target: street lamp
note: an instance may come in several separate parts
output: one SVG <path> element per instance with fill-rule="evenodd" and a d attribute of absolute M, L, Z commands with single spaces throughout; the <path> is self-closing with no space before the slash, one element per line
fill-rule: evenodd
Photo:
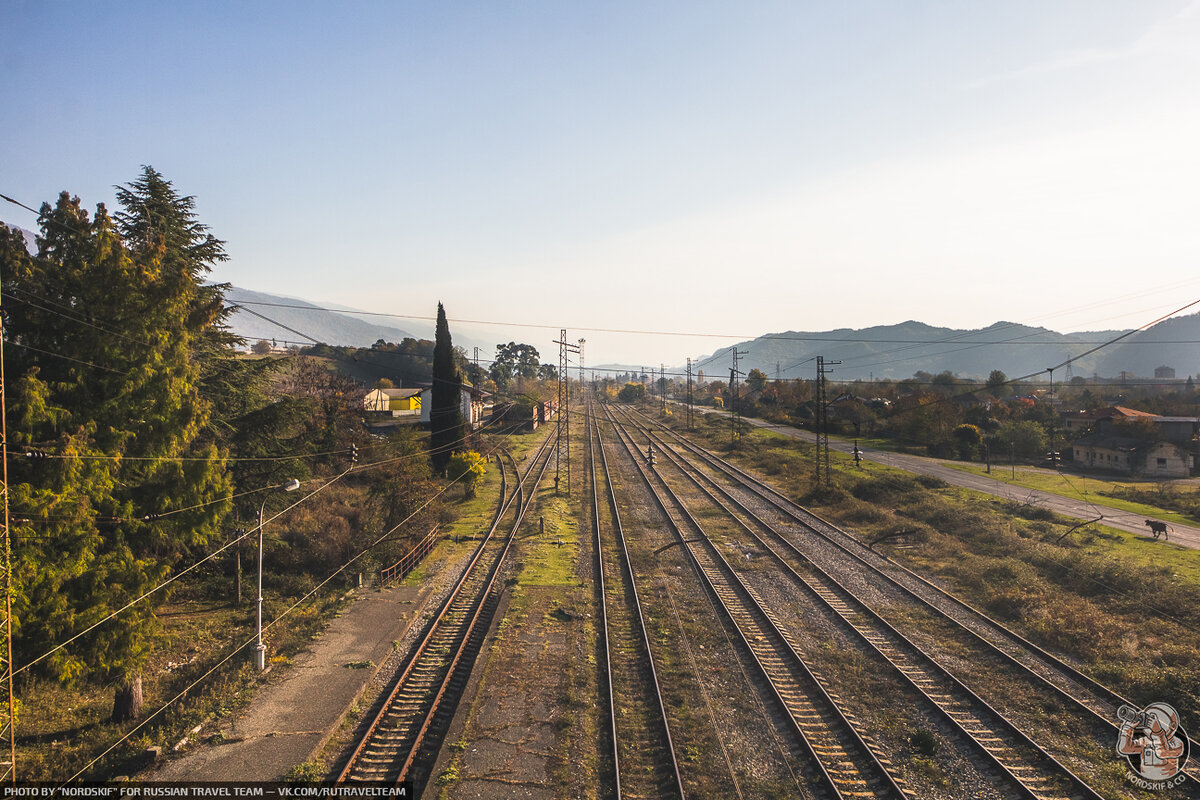
<path fill-rule="evenodd" d="M 256 643 L 254 649 L 254 660 L 255 668 L 259 671 L 265 670 L 265 646 L 262 640 L 262 618 L 263 596 L 262 590 L 263 542 L 263 533 L 265 506 L 270 496 L 263 501 L 260 509 L 258 531 L 258 564 L 256 618 Z M 267 488 L 289 492 L 297 490 L 300 486 L 299 480 L 293 478 L 281 485 Z"/>

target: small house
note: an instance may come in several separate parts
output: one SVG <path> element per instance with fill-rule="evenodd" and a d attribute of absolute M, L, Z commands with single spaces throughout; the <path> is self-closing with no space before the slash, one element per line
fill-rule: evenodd
<path fill-rule="evenodd" d="M 461 388 L 460 401 L 460 409 L 464 423 L 472 430 L 478 429 L 483 423 L 490 407 L 491 394 L 464 382 Z M 432 389 L 425 389 L 421 393 L 420 419 L 422 423 L 429 423 Z"/>
<path fill-rule="evenodd" d="M 1190 475 L 1191 459 L 1186 450 L 1172 442 L 1153 442 L 1125 437 L 1096 434 L 1077 439 L 1072 446 L 1072 457 L 1075 464 L 1082 468 L 1099 470 L 1144 478 L 1184 478 Z"/>
<path fill-rule="evenodd" d="M 1105 408 L 1064 414 L 1062 418 L 1065 427 L 1068 431 L 1087 430 L 1096 426 L 1108 425 L 1114 423 L 1121 423 L 1147 419 L 1152 420 L 1156 418 L 1155 414 L 1121 406 L 1111 406 Z"/>
<path fill-rule="evenodd" d="M 388 389 L 376 389 L 368 393 L 364 399 L 364 410 L 368 412 L 387 414 L 393 417 L 419 417 L 422 409 L 422 390 L 416 389 L 386 388 Z"/>

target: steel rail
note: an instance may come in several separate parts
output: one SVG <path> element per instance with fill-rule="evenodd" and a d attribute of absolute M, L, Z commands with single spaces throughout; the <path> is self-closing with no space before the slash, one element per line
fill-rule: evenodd
<path fill-rule="evenodd" d="M 944 609 L 846 546 L 805 517 L 811 518 L 853 544 L 964 611 L 968 617 L 997 633 L 1038 661 L 1058 672 L 1065 681 L 1072 681 L 1100 696 L 1100 700 L 1116 707 L 1136 704 L 1060 659 L 952 593 L 883 554 L 873 551 L 857 539 L 822 517 L 792 500 L 768 484 L 653 420 L 646 420 L 734 479 L 784 515 L 826 541 L 942 619 L 961 630 L 972 640 L 1022 672 L 1027 674 L 1053 693 L 1092 716 L 1114 732 L 1120 729 L 1111 716 L 1106 716 L 1070 691 L 1036 670 Z M 1200 764 L 1193 762 L 1183 771 L 1191 784 L 1200 784 Z M 1190 753 L 1200 753 L 1200 745 L 1189 737 Z"/>
<path fill-rule="evenodd" d="M 543 464 L 537 480 L 541 479 L 548 461 L 548 440 L 545 439 L 523 477 L 513 462 L 517 483 L 512 493 L 500 506 L 486 534 L 474 551 L 452 590 L 428 624 L 420 642 L 412 652 L 372 721 L 360 739 L 337 778 L 338 782 L 382 779 L 377 776 L 362 775 L 368 748 L 378 744 L 383 734 L 383 723 L 394 713 L 397 700 L 412 682 L 443 674 L 441 684 L 430 702 L 426 703 L 427 690 L 415 710 L 426 709 L 413 740 L 383 743 L 381 757 L 368 756 L 374 760 L 386 760 L 383 766 L 371 768 L 372 772 L 383 773 L 382 780 L 404 781 L 420 749 L 433 718 L 446 694 L 446 689 L 472 637 L 507 551 L 532 498 L 525 500 L 525 486 L 540 458 Z M 512 527 L 495 556 L 478 592 L 463 597 L 465 586 L 478 578 L 477 568 L 503 517 L 515 500 L 517 509 Z M 454 655 L 434 653 L 432 646 L 436 640 L 449 645 Z M 407 748 L 396 772 L 398 757 L 406 743 Z M 422 658 L 428 654 L 433 661 L 432 665 L 422 663 Z"/>
<path fill-rule="evenodd" d="M 789 720 L 801 746 L 815 764 L 821 784 L 837 797 L 875 797 L 908 798 L 913 796 L 887 768 L 864 739 L 838 701 L 820 684 L 788 635 L 782 631 L 754 592 L 745 585 L 721 554 L 705 537 L 699 540 L 708 546 L 698 552 L 660 496 L 667 493 L 684 524 L 704 533 L 702 527 L 670 487 L 659 477 L 662 492 L 656 487 L 639 454 L 609 410 L 608 415 L 626 451 L 651 492 L 705 586 L 727 616 Z M 782 689 L 778 683 L 786 674 L 795 686 Z M 743 626 L 754 626 L 760 633 L 748 634 Z M 738 601 L 741 620 L 730 605 Z M 836 763 L 825 763 L 837 755 Z"/>
<path fill-rule="evenodd" d="M 481 593 L 481 599 L 475 605 L 475 611 L 465 633 L 462 638 L 462 643 L 451 661 L 436 695 L 426 714 L 417 736 L 402 766 L 397 782 L 402 782 L 408 777 L 422 745 L 445 696 L 458 667 L 468 649 L 467 645 L 476 629 L 488 598 L 493 592 L 496 577 L 499 573 L 511 545 L 528 509 L 532 505 L 533 493 L 532 488 L 529 497 L 519 508 L 511 531 L 488 576 L 486 584 Z M 548 455 L 534 485 L 541 480 L 549 463 Z"/>
<path fill-rule="evenodd" d="M 603 549 L 601 533 L 599 498 L 594 448 L 593 415 L 590 406 L 586 417 L 587 423 L 588 454 L 592 500 L 595 584 L 598 590 L 601 624 L 599 632 L 604 663 L 607 696 L 607 719 L 611 748 L 610 756 L 613 766 L 613 792 L 618 799 L 622 798 L 620 757 L 613 680 L 612 660 L 609 644 L 609 629 Z"/>
<path fill-rule="evenodd" d="M 897 630 L 834 577 L 823 570 L 757 514 L 738 500 L 716 481 L 674 451 L 663 437 L 650 434 L 647 427 L 642 431 L 660 443 L 660 451 L 667 456 L 686 478 L 718 505 L 813 599 L 839 622 L 843 628 L 890 664 L 898 677 L 919 695 L 993 766 L 1009 777 L 1024 795 L 1040 800 L 1049 796 L 1044 785 L 1049 779 L 1038 775 L 1018 774 L 1039 768 L 1028 762 L 1029 758 L 998 737 L 995 722 L 1016 741 L 1016 746 L 1034 750 L 1036 760 L 1043 760 L 1077 791 L 1094 800 L 1104 799 L 1068 767 L 1025 734 L 1016 724 L 978 695 L 913 641 Z M 693 471 L 802 563 L 813 575 L 802 575 L 770 544 L 748 526 L 689 471 Z M 981 717 L 990 718 L 993 724 L 989 727 Z M 871 622 L 867 624 L 859 617 L 865 617 Z"/>
<path fill-rule="evenodd" d="M 685 798 L 685 793 L 662 691 L 634 575 L 600 430 L 595 421 L 594 407 L 590 403 L 587 414 L 589 458 L 591 466 L 594 529 L 597 564 L 597 579 L 600 587 L 605 660 L 609 695 L 609 710 L 612 734 L 615 791 L 618 798 L 623 797 L 611 659 L 608 646 L 609 636 L 609 623 L 606 598 L 605 566 L 601 533 L 596 463 L 594 445 L 598 445 L 614 535 L 619 546 L 617 554 L 618 570 L 632 603 L 627 602 L 629 614 L 640 637 L 645 670 L 649 672 L 658 717 L 665 741 L 662 745 L 668 755 L 670 786 L 661 796 Z"/>

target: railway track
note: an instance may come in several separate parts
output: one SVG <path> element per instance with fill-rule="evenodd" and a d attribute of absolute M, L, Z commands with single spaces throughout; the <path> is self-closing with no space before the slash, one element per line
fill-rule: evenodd
<path fill-rule="evenodd" d="M 428 777 L 428 772 L 483 642 L 501 592 L 496 580 L 516 533 L 532 501 L 533 494 L 551 459 L 551 439 L 547 436 L 522 476 L 514 460 L 511 467 L 516 483 L 509 495 L 505 476 L 500 494 L 503 499 L 486 534 L 473 552 L 464 571 L 428 625 L 369 723 L 364 725 L 356 743 L 336 781 L 340 782 L 411 782 L 418 797 Z M 506 535 L 499 537 L 495 533 L 511 507 L 513 519 Z"/>
<path fill-rule="evenodd" d="M 784 631 L 756 593 L 747 586 L 706 536 L 703 528 L 670 486 L 645 465 L 641 454 L 609 411 L 609 419 L 630 460 L 637 469 L 699 576 L 734 630 L 754 666 L 793 729 L 797 746 L 807 757 L 813 777 L 825 794 L 832 797 L 883 798 L 913 797 L 857 729 L 854 719 L 837 697 L 828 693 L 801 657 L 792 638 Z"/>
<path fill-rule="evenodd" d="M 662 447 L 670 440 L 706 464 L 712 471 L 731 480 L 735 491 L 743 492 L 741 503 L 752 498 L 767 505 L 783 519 L 801 527 L 805 533 L 827 543 L 875 581 L 879 580 L 943 623 L 965 641 L 1029 682 L 1062 701 L 1095 731 L 1102 750 L 1110 750 L 1116 742 L 1116 710 L 1122 705 L 1136 705 L 956 596 L 914 572 L 866 547 L 857 539 L 799 505 L 760 480 L 652 420 L 642 418 L 645 425 L 653 428 Z M 1188 796 L 1200 796 L 1200 766 L 1193 759 L 1186 772 L 1188 781 L 1178 789 Z M 788 538 L 780 535 L 772 525 L 772 531 L 796 556 L 809 564 L 814 563 Z M 1192 740 L 1191 753 L 1200 752 Z"/>
<path fill-rule="evenodd" d="M 601 622 L 601 648 L 608 698 L 608 721 L 613 794 L 616 798 L 631 797 L 683 798 L 685 794 L 666 709 L 648 635 L 600 431 L 590 408 L 587 415 L 588 460 L 591 483 L 593 534 L 596 580 Z M 600 482 L 608 504 L 602 514 Z"/>
<path fill-rule="evenodd" d="M 985 760 L 985 772 L 998 776 L 999 790 L 1030 798 L 1082 797 L 1097 800 L 1102 797 L 1082 780 L 907 637 L 903 635 L 832 576 L 820 569 L 763 519 L 741 503 L 718 482 L 679 455 L 660 437 L 650 438 L 659 443 L 659 450 L 686 481 L 724 510 L 737 525 L 823 613 L 892 670 L 893 674 L 924 700 L 924 704 L 961 736 Z M 651 436 L 647 428 L 638 426 L 643 435 Z"/>

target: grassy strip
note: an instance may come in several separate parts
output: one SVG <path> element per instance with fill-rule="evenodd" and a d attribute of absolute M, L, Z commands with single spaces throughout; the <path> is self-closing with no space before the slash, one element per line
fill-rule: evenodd
<path fill-rule="evenodd" d="M 1200 519 L 1159 506 L 1121 499 L 1120 495 L 1131 490 L 1128 484 L 1089 477 L 1075 476 L 1064 477 L 1056 473 L 1017 468 L 1015 481 L 1010 470 L 997 468 L 988 474 L 983 466 L 959 462 L 940 462 L 945 466 L 964 472 L 988 477 L 1008 484 L 1086 500 L 1142 516 L 1152 517 L 1185 525 L 1200 526 Z M 1164 500 L 1169 501 L 1169 492 L 1164 492 Z"/>

